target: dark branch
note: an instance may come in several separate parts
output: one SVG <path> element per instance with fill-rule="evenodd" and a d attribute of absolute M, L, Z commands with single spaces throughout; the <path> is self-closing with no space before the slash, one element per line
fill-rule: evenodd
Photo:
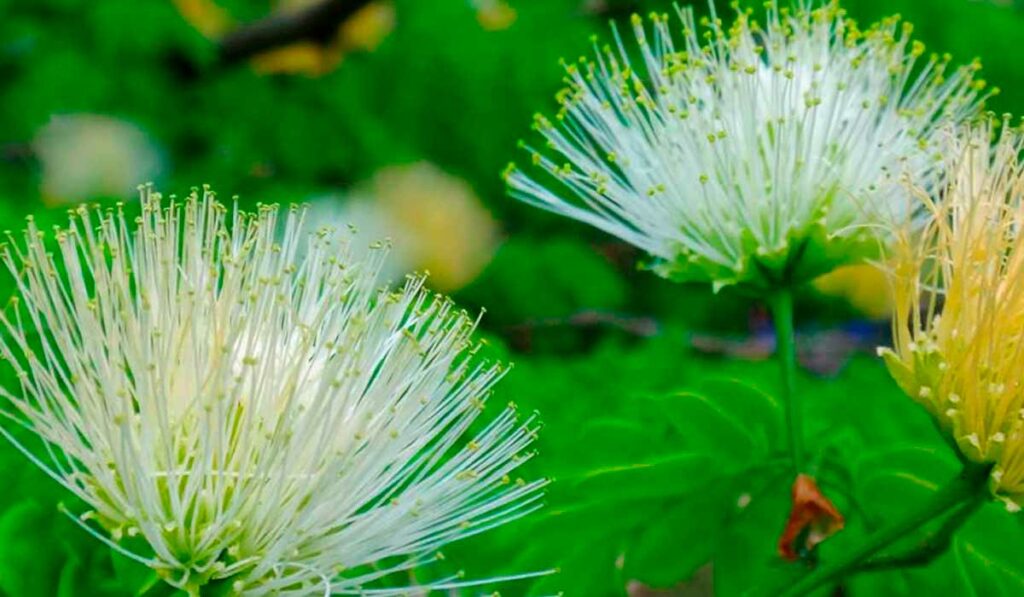
<path fill-rule="evenodd" d="M 7 162 L 28 162 L 36 158 L 35 153 L 30 143 L 4 143 L 0 145 L 0 161 Z"/>
<path fill-rule="evenodd" d="M 221 62 L 226 64 L 238 62 L 264 51 L 301 41 L 307 41 L 325 44 L 333 37 L 341 23 L 369 2 L 369 0 L 321 0 L 320 2 L 300 11 L 274 15 L 241 27 L 225 36 L 219 43 L 219 57 Z"/>
<path fill-rule="evenodd" d="M 529 332 L 533 330 L 564 327 L 585 329 L 589 328 L 606 327 L 620 330 L 628 334 L 639 337 L 650 337 L 657 334 L 660 327 L 658 322 L 652 318 L 638 317 L 595 311 L 583 311 L 565 317 L 533 319 L 505 328 L 512 332 Z"/>

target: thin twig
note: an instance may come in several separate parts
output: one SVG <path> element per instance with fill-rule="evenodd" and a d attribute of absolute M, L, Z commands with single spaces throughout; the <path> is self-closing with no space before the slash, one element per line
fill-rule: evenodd
<path fill-rule="evenodd" d="M 583 311 L 564 317 L 557 317 L 532 319 L 512 326 L 508 326 L 508 330 L 514 332 L 528 332 L 539 329 L 566 327 L 571 328 L 583 328 L 606 327 L 617 329 L 637 337 L 651 337 L 658 333 L 660 326 L 655 319 L 647 317 L 638 317 L 598 311 Z"/>

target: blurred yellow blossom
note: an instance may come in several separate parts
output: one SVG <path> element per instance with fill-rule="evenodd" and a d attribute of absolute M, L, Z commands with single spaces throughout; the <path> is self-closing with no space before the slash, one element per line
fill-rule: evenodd
<path fill-rule="evenodd" d="M 892 288 L 887 282 L 884 270 L 871 262 L 840 267 L 815 279 L 813 285 L 820 292 L 825 295 L 844 299 L 856 311 L 873 320 L 883 320 L 891 315 L 893 307 Z"/>
<path fill-rule="evenodd" d="M 340 65 L 347 53 L 353 51 L 374 51 L 393 30 L 395 21 L 393 4 L 389 1 L 381 0 L 365 4 L 339 25 L 337 34 L 327 45 L 311 42 L 299 42 L 264 52 L 252 58 L 252 66 L 259 72 L 266 74 L 280 73 L 299 74 L 313 77 L 326 75 Z M 312 0 L 281 0 L 276 7 L 281 11 L 293 11 L 308 7 Z"/>
<path fill-rule="evenodd" d="M 994 463 L 990 487 L 1015 512 L 1024 498 L 1024 358 L 1024 235 L 1024 166 L 1020 156 L 1024 143 L 1021 133 L 1004 123 L 1003 131 L 992 146 L 992 126 L 978 126 L 952 141 L 947 150 L 947 180 L 937 192 L 915 189 L 930 217 L 922 229 L 899 232 L 893 271 L 896 306 L 893 349 L 879 349 L 894 378 L 908 395 L 926 407 L 965 457 L 979 463 Z"/>
<path fill-rule="evenodd" d="M 477 20 L 482 27 L 489 31 L 497 31 L 506 29 L 512 26 L 516 20 L 518 15 L 516 10 L 503 0 L 474 0 L 476 11 Z"/>
<path fill-rule="evenodd" d="M 393 3 L 389 0 L 377 0 L 366 4 L 358 9 L 338 26 L 337 34 L 326 44 L 309 41 L 302 41 L 265 51 L 253 57 L 251 63 L 255 70 L 263 74 L 300 74 L 313 77 L 322 76 L 333 71 L 341 63 L 348 52 L 355 51 L 371 52 L 378 47 L 395 27 L 395 12 Z M 182 17 L 207 38 L 214 39 L 226 34 L 236 24 L 228 12 L 212 0 L 173 0 Z M 306 9 L 317 0 L 279 0 L 274 5 L 275 13 L 286 13 Z"/>
<path fill-rule="evenodd" d="M 227 32 L 232 26 L 233 20 L 226 10 L 211 0 L 173 0 L 175 6 L 184 19 L 205 37 L 210 38 L 216 38 Z"/>
<path fill-rule="evenodd" d="M 429 283 L 436 289 L 450 292 L 463 287 L 474 279 L 491 260 L 499 240 L 498 225 L 468 183 L 443 171 L 433 164 L 422 162 L 416 164 L 388 167 L 378 172 L 369 183 L 360 188 L 344 203 L 335 196 L 313 201 L 310 224 L 315 227 L 351 225 L 359 229 L 363 237 L 389 239 L 393 245 L 385 271 L 392 279 L 413 271 L 430 271 Z"/>
<path fill-rule="evenodd" d="M 261 74 L 300 74 L 312 77 L 321 76 L 330 72 L 340 64 L 343 58 L 343 52 L 334 44 L 326 46 L 311 42 L 299 42 L 260 53 L 252 58 L 251 63 L 254 69 Z"/>
<path fill-rule="evenodd" d="M 375 50 L 393 30 L 395 26 L 395 7 L 391 1 L 377 1 L 370 3 L 363 7 L 342 23 L 339 29 L 339 35 L 342 46 L 347 50 L 360 50 L 370 52 Z"/>

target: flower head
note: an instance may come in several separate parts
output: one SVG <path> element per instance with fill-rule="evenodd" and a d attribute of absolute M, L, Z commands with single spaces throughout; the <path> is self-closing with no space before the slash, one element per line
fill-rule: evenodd
<path fill-rule="evenodd" d="M 818 8 L 790 11 L 771 1 L 763 25 L 744 10 L 727 31 L 714 14 L 698 26 L 690 9 L 678 10 L 684 35 L 678 43 L 670 31 L 677 27 L 667 15 L 652 14 L 650 29 L 635 15 L 632 21 L 638 49 L 627 49 L 616 34 L 615 47 L 595 48 L 598 57 L 566 65 L 568 87 L 559 94 L 561 108 L 554 123 L 539 115 L 535 123 L 550 151 L 526 147 L 541 172 L 534 179 L 511 165 L 505 176 L 513 197 L 596 226 L 648 252 L 655 260 L 655 270 L 665 277 L 710 280 L 718 287 L 739 283 L 763 288 L 803 281 L 877 249 L 877 242 L 864 229 L 882 218 L 903 215 L 897 173 L 906 169 L 925 181 L 935 170 L 934 139 L 940 124 L 975 114 L 984 95 L 984 82 L 972 80 L 977 64 L 951 70 L 948 55 L 920 61 L 924 46 L 909 39 L 910 26 L 892 18 L 861 31 L 834 2 Z"/>
<path fill-rule="evenodd" d="M 263 207 L 251 216 L 227 208 L 208 192 L 169 202 L 147 189 L 135 221 L 121 211 L 78 208 L 52 244 L 31 220 L 22 242 L 11 238 L 2 259 L 16 277 L 20 298 L 3 314 L 0 353 L 21 384 L 0 390 L 10 407 L 5 414 L 40 437 L 42 450 L 35 450 L 2 428 L 0 432 L 88 506 L 79 521 L 95 535 L 158 571 L 171 584 L 192 592 L 211 582 L 245 595 L 355 594 L 379 577 L 433 560 L 438 547 L 528 513 L 537 506 L 543 481 L 527 482 L 514 476 L 534 435 L 529 422 L 517 423 L 513 407 L 468 435 L 502 369 L 480 359 L 470 338 L 475 322 L 446 299 L 423 291 L 421 278 L 411 278 L 399 292 L 375 288 L 380 255 L 355 263 L 348 258 L 347 239 L 328 232 L 301 236 L 303 210 Z"/>
<path fill-rule="evenodd" d="M 893 271 L 895 305 L 893 349 L 879 349 L 893 376 L 905 392 L 927 408 L 966 458 L 981 463 L 993 463 L 992 488 L 1013 510 L 1024 496 L 1024 340 L 1024 184 L 1024 137 L 1006 124 L 995 143 L 991 144 L 992 127 L 982 124 L 950 139 L 947 181 L 937 190 L 915 189 L 931 215 L 923 228 L 896 234 Z"/>

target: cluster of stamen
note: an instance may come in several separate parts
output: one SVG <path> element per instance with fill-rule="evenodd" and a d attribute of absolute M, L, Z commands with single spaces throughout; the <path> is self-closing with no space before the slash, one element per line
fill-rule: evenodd
<path fill-rule="evenodd" d="M 376 287 L 384 246 L 360 263 L 347 257 L 355 237 L 326 230 L 303 235 L 304 209 L 263 206 L 252 216 L 222 205 L 208 190 L 170 201 L 144 187 L 140 215 L 131 219 L 128 207 L 73 209 L 68 227 L 47 235 L 31 219 L 23 239 L 9 238 L 1 257 L 17 280 L 18 297 L 1 317 L 0 354 L 22 386 L 0 390 L 10 409 L 5 413 L 40 437 L 38 449 L 2 429 L 32 460 L 89 506 L 77 520 L 94 535 L 159 572 L 171 584 L 193 593 L 209 582 L 227 583 L 235 593 L 289 595 L 355 592 L 386 575 L 432 561 L 443 544 L 493 527 L 536 509 L 543 481 L 517 480 L 515 470 L 532 455 L 527 450 L 534 437 L 532 418 L 520 423 L 512 405 L 485 425 L 474 425 L 504 369 L 481 358 L 471 336 L 477 322 L 448 300 L 424 290 L 422 277 L 411 277 L 399 291 Z M 438 587 L 458 587 L 469 581 L 438 579 Z"/>
<path fill-rule="evenodd" d="M 909 171 L 920 182 L 933 179 L 937 167 L 935 136 L 943 123 L 961 121 L 974 115 L 986 95 L 984 82 L 974 78 L 978 63 L 951 69 L 949 55 L 922 59 L 924 46 L 909 39 L 912 27 L 893 17 L 861 31 L 834 2 L 813 10 L 790 11 L 769 1 L 764 25 L 753 19 L 751 10 L 740 11 L 729 29 L 713 14 L 697 23 L 690 8 L 678 10 L 679 22 L 662 13 L 632 20 L 638 51 L 628 50 L 616 32 L 613 46 L 594 43 L 596 56 L 565 64 L 567 86 L 557 96 L 561 106 L 553 121 L 538 114 L 533 125 L 545 142 L 541 147 L 523 143 L 537 174 L 528 174 L 511 164 L 505 174 L 512 196 L 598 227 L 645 250 L 656 259 L 663 275 L 708 278 L 717 284 L 779 282 L 766 277 L 791 275 L 806 262 L 804 278 L 829 270 L 837 262 L 854 259 L 873 239 L 863 230 L 867 225 L 904 216 L 908 201 L 899 184 L 900 175 Z M 671 29 L 681 21 L 682 37 L 678 42 Z M 801 246 L 808 242 L 827 245 L 816 251 Z M 827 253 L 821 263 L 811 263 L 812 256 Z"/>

